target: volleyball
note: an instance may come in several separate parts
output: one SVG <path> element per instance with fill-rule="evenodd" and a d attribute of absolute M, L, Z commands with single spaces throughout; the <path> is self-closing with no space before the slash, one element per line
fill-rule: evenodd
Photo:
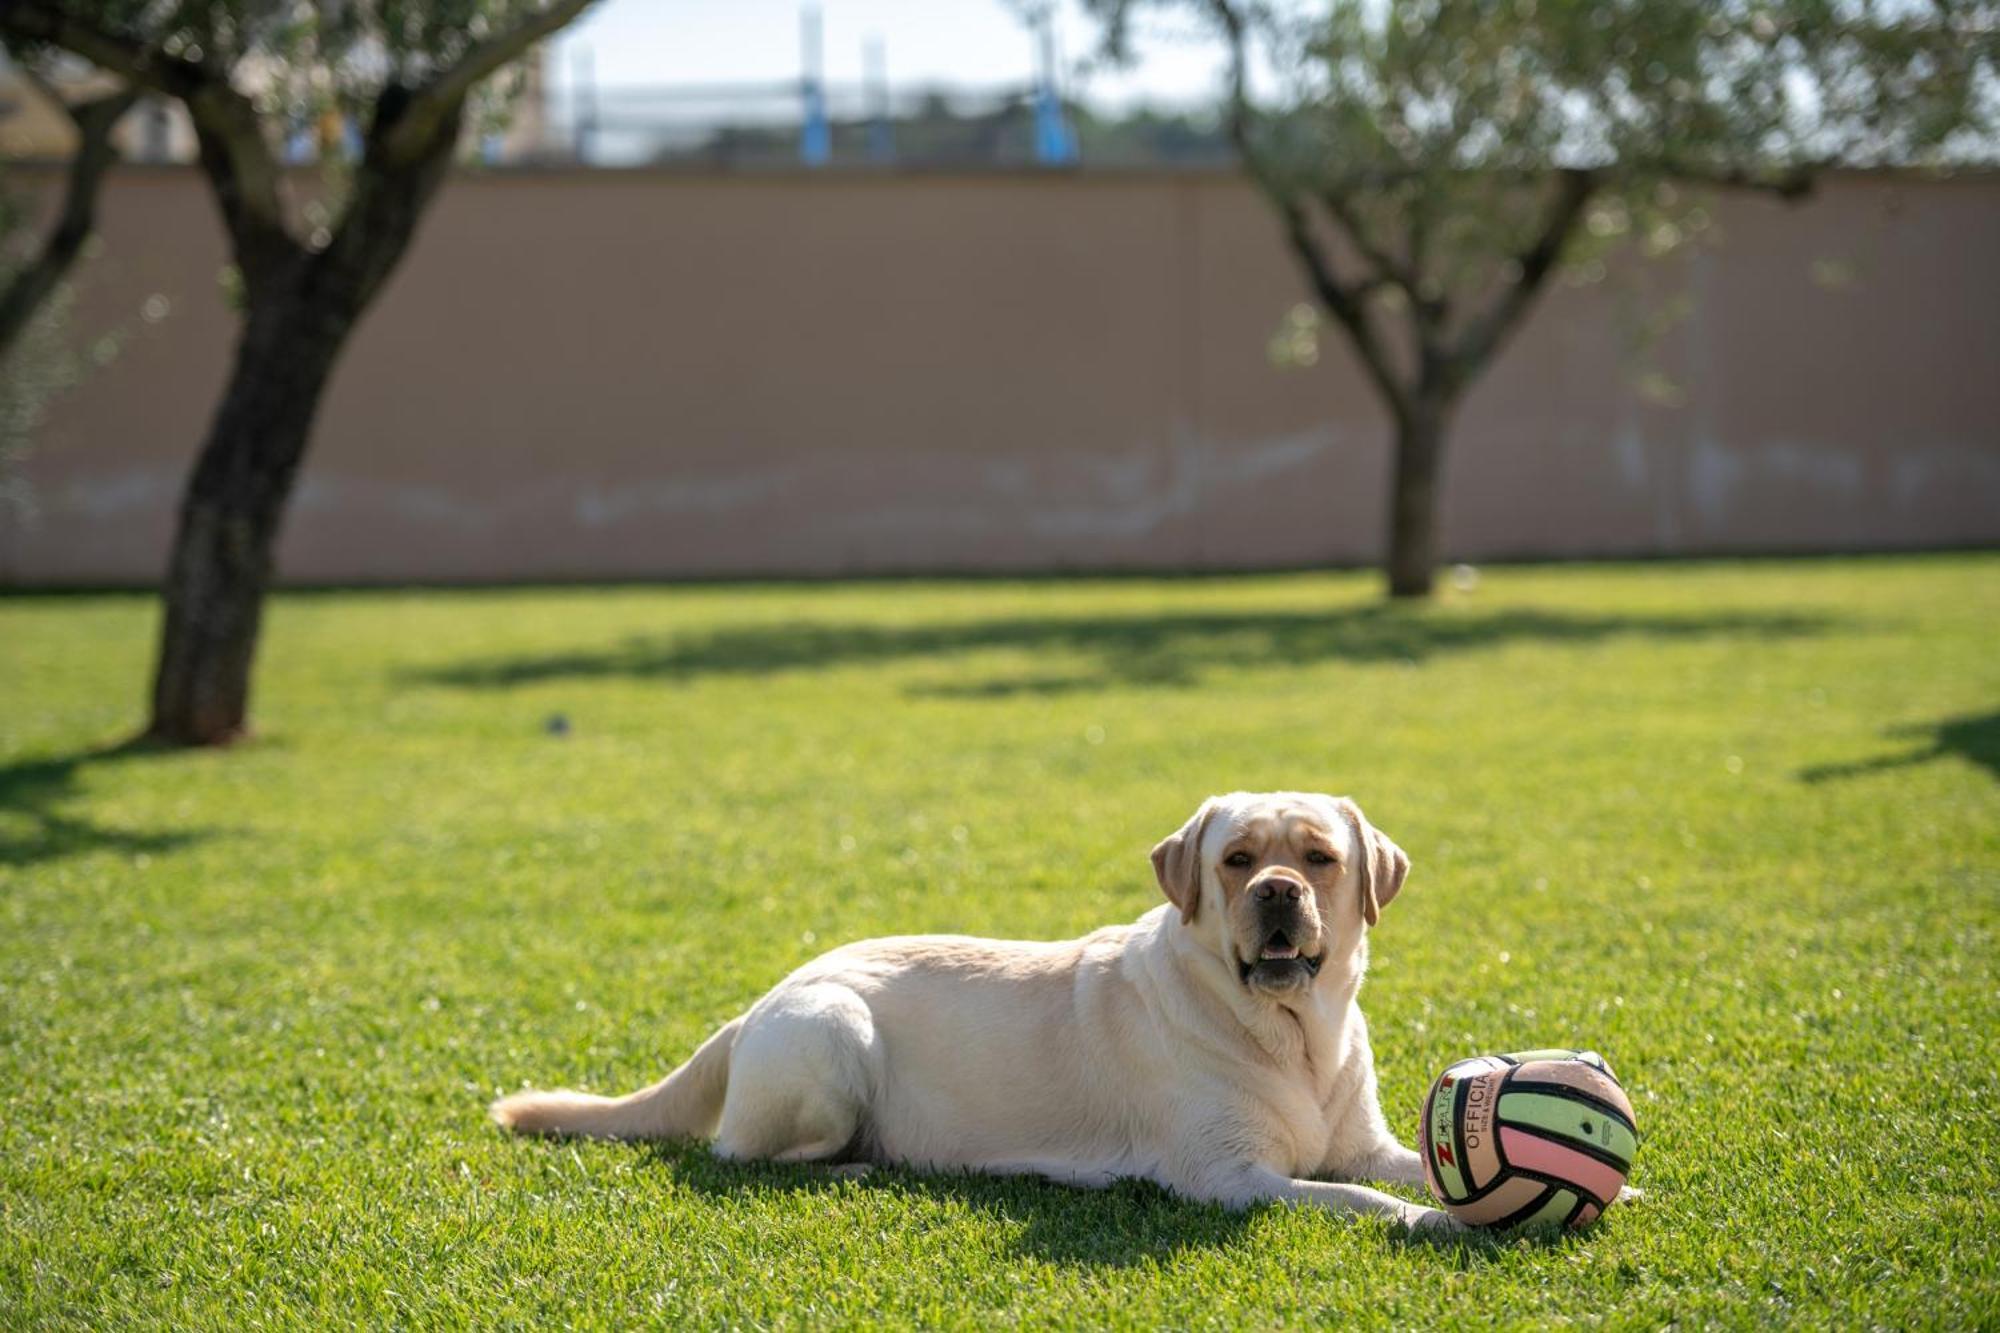
<path fill-rule="evenodd" d="M 1630 1171 L 1637 1146 L 1636 1122 L 1629 1099 L 1602 1057 L 1594 1052 L 1553 1049 L 1474 1057 L 1454 1063 L 1436 1079 L 1421 1109 L 1421 1153 L 1428 1186 L 1445 1210 L 1466 1224 L 1504 1230 L 1532 1226 L 1583 1227 L 1614 1202 Z"/>

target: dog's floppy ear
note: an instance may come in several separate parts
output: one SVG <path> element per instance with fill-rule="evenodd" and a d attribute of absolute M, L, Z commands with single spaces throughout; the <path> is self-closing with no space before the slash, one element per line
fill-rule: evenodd
<path fill-rule="evenodd" d="M 1216 805 L 1215 798 L 1210 798 L 1191 816 L 1181 829 L 1165 838 L 1152 849 L 1151 858 L 1157 879 L 1166 898 L 1179 910 L 1183 923 L 1192 923 L 1198 912 L 1202 885 L 1201 846 L 1207 825 Z"/>
<path fill-rule="evenodd" d="M 1371 824 L 1355 802 L 1347 798 L 1339 798 L 1335 803 L 1351 821 L 1356 835 L 1357 864 L 1356 869 L 1360 879 L 1361 907 L 1366 924 L 1372 927 L 1378 923 L 1381 912 L 1397 894 L 1405 882 L 1411 862 L 1401 848 Z"/>

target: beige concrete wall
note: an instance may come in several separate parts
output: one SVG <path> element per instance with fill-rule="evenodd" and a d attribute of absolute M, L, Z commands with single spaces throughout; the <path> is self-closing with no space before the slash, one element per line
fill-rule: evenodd
<path fill-rule="evenodd" d="M 707 177 L 583 173 L 463 176 L 447 187 L 410 257 L 338 368 L 284 538 L 280 568 L 293 581 L 575 579 L 869 571 L 1230 567 L 1367 561 L 1381 544 L 1386 458 L 1385 420 L 1335 337 L 1311 370 L 1274 370 L 1266 342 L 1302 289 L 1261 202 L 1230 176 Z M 2000 178 L 1929 184 L 1851 176 L 1797 211 L 1746 197 L 1722 201 L 1724 244 L 1590 288 L 1557 290 L 1464 406 L 1448 471 L 1446 543 L 1457 557 L 1810 550 L 1996 542 L 2000 530 Z M 40 516 L 0 530 L 0 581 L 21 585 L 152 580 L 162 568 L 175 497 L 224 376 L 233 326 L 218 291 L 219 235 L 198 179 L 164 170 L 123 173 L 106 199 L 104 252 L 87 272 L 81 326 L 128 331 L 122 355 L 56 408 L 29 469 Z M 1624 353 L 1644 301 L 1686 292 L 1694 309 L 1643 361 Z M 1664 406 L 1633 386 L 1647 363 L 1675 377 L 1685 400 Z M 157 324 L 138 313 L 153 295 L 171 307 Z"/>

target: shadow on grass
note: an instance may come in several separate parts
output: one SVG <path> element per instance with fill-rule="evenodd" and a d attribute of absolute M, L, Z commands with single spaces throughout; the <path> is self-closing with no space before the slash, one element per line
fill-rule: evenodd
<path fill-rule="evenodd" d="M 1065 653 L 1083 659 L 1076 669 L 909 688 L 912 694 L 967 698 L 1048 695 L 1117 687 L 1171 687 L 1197 684 L 1208 669 L 1250 666 L 1303 666 L 1326 660 L 1422 662 L 1437 655 L 1502 647 L 1510 643 L 1586 644 L 1626 635 L 1668 640 L 1733 635 L 1773 638 L 1815 634 L 1830 627 L 1824 616 L 1777 612 L 1593 615 L 1530 609 L 1481 611 L 1450 607 L 1375 604 L 1317 611 L 1180 612 L 1100 618 L 1032 616 L 908 624 L 824 623 L 773 624 L 630 637 L 615 645 L 471 661 L 408 673 L 414 683 L 481 689 L 608 678 L 673 681 L 900 662 L 995 650 Z"/>
<path fill-rule="evenodd" d="M 1989 775 L 2000 779 L 2000 709 L 1986 714 L 1947 718 L 1934 723 L 1903 726 L 1884 732 L 1890 738 L 1916 738 L 1920 743 L 1916 748 L 1852 762 L 1803 768 L 1798 775 L 1804 782 L 1813 783 L 1911 767 L 1956 755 L 1985 769 Z"/>
<path fill-rule="evenodd" d="M 1018 1230 L 1009 1243 L 1021 1256 L 1072 1266 L 1121 1267 L 1168 1260 L 1181 1252 L 1229 1247 L 1243 1240 L 1258 1210 L 1239 1211 L 1185 1200 L 1148 1181 L 1121 1181 L 1103 1190 L 1077 1188 L 1027 1176 L 992 1176 L 966 1172 L 924 1173 L 898 1168 L 875 1168 L 862 1177 L 846 1177 L 824 1167 L 727 1162 L 713 1156 L 703 1144 L 657 1143 L 641 1149 L 653 1163 L 671 1169 L 677 1181 L 701 1193 L 724 1200 L 781 1194 L 825 1194 L 849 1187 L 948 1204 L 990 1217 Z M 1484 1234 L 1413 1234 L 1394 1227 L 1386 1233 L 1404 1246 L 1479 1256 L 1498 1253 L 1504 1242 Z M 1329 1215 L 1329 1224 L 1344 1225 L 1348 1219 Z"/>
<path fill-rule="evenodd" d="M 165 853 L 210 835 L 201 830 L 137 831 L 114 828 L 68 812 L 63 807 L 79 795 L 78 776 L 87 766 L 165 756 L 172 751 L 141 741 L 132 742 L 0 766 L 0 867 L 25 867 L 70 856 L 105 851 L 128 855 Z"/>

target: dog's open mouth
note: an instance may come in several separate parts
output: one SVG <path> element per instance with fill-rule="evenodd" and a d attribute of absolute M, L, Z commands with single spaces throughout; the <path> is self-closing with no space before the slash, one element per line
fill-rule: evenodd
<path fill-rule="evenodd" d="M 1239 961 L 1240 980 L 1247 984 L 1254 978 L 1272 983 L 1315 977 L 1321 967 L 1322 957 L 1305 955 L 1283 930 L 1272 932 L 1262 945 L 1256 958 Z"/>

